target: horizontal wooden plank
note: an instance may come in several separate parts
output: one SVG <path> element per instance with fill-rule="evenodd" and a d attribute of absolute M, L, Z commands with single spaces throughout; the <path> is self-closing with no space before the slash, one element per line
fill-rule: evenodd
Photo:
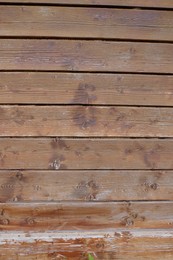
<path fill-rule="evenodd" d="M 173 77 L 164 75 L 145 75 L 113 74 L 103 74 L 95 73 L 97 74 L 77 73 L 58 73 L 26 72 L 1 72 L 0 75 L 1 80 L 0 85 L 0 104 L 13 104 L 17 103 L 36 104 L 83 104 L 132 105 L 173 106 Z"/>
<path fill-rule="evenodd" d="M 124 137 L 173 137 L 173 108 L 148 108 L 136 107 L 94 106 L 17 106 L 6 105 L 4 106 L 0 106 L 0 136 L 64 136 L 68 137 L 72 136 L 81 137 L 99 137 L 97 136 Z"/>
<path fill-rule="evenodd" d="M 32 231 L 37 230 L 37 231 L 54 230 L 95 230 L 119 228 L 147 228 L 156 229 L 173 228 L 173 223 L 172 219 L 173 215 L 173 202 L 162 202 L 111 202 L 107 203 L 101 202 L 81 202 L 41 203 L 0 203 L 0 210 L 1 214 L 0 219 L 0 225 L 1 231 L 18 230 Z"/>
<path fill-rule="evenodd" d="M 50 3 L 54 4 L 75 5 L 103 5 L 122 6 L 141 7 L 168 8 L 173 8 L 173 4 L 172 0 L 144 0 L 146 1 L 140 0 L 93 0 L 95 1 L 91 0 L 4 0 L 1 2 L 6 3 L 34 3 L 52 4 Z"/>
<path fill-rule="evenodd" d="M 157 40 L 162 41 L 173 41 L 173 12 L 158 11 L 152 10 L 115 9 L 99 8 L 85 8 L 65 7 L 31 6 L 5 6 L 0 7 L 0 20 L 2 20 L 0 27 L 0 36 L 22 36 L 29 37 L 27 36 L 42 37 L 79 37 L 83 38 L 120 39 Z"/>
<path fill-rule="evenodd" d="M 1 58 L 0 61 L 0 70 L 50 70 L 57 71 L 55 70 L 64 71 L 90 71 L 129 72 L 142 72 L 165 73 L 173 73 L 173 44 L 153 43 L 122 42 L 97 41 L 63 40 L 45 40 L 47 39 L 37 40 L 33 39 L 28 40 L 14 39 L 0 39 Z"/>
<path fill-rule="evenodd" d="M 90 201 L 97 200 L 95 201 L 129 200 L 173 200 L 173 189 L 172 185 L 173 181 L 173 171 L 116 171 L 72 171 L 8 171 L 0 171 L 0 202 L 19 201 L 59 201 L 57 200 L 66 201 Z"/>
<path fill-rule="evenodd" d="M 0 255 L 2 260 L 21 260 L 25 259 L 32 260 L 52 260 L 57 259 L 72 260 L 88 260 L 88 255 L 89 253 L 97 259 L 108 260 L 116 259 L 123 260 L 133 259 L 138 260 L 148 259 L 153 260 L 172 260 L 173 250 L 173 233 L 171 229 L 161 230 L 137 230 L 117 229 L 119 230 L 89 231 L 82 232 L 76 231 L 68 232 L 68 237 L 66 232 L 61 231 L 57 232 L 26 232 L 28 233 L 20 232 L 1 232 L 2 235 L 0 239 Z"/>
<path fill-rule="evenodd" d="M 0 169 L 50 169 L 54 170 L 63 169 L 173 169 L 173 139 L 104 139 L 83 139 L 34 138 L 0 138 Z"/>

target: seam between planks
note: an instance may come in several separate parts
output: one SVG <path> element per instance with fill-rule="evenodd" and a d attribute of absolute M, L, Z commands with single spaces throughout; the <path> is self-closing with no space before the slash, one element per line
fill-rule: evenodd
<path fill-rule="evenodd" d="M 79 7 L 83 7 L 97 8 L 117 9 L 135 9 L 148 10 L 169 11 L 173 11 L 173 7 L 157 7 L 159 6 L 151 7 L 146 7 L 139 5 L 133 5 L 129 6 L 121 5 L 96 4 L 74 4 L 57 3 L 53 3 L 47 2 L 48 3 L 42 2 L 42 3 L 30 1 L 31 2 L 23 2 L 19 0 L 19 1 L 14 2 L 10 1 L 6 2 L 4 1 L 0 2 L 0 5 L 21 6 L 53 6 L 71 7 L 75 7 L 75 8 Z"/>

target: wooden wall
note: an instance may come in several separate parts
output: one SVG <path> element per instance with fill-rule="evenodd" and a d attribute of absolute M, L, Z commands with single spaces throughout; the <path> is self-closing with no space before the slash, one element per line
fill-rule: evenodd
<path fill-rule="evenodd" d="M 173 43 L 173 0 L 28 0 L 1 0 L 0 5 L 0 259 L 5 260 L 72 260 L 88 260 L 89 253 L 96 260 L 164 260 L 173 260 L 173 254 Z"/>

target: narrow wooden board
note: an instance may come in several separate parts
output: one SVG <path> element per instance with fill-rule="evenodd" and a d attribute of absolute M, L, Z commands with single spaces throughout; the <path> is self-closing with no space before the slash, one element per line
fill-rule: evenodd
<path fill-rule="evenodd" d="M 0 255 L 2 260 L 21 260 L 25 259 L 30 260 L 52 260 L 56 259 L 69 260 L 88 260 L 88 255 L 89 253 L 97 259 L 106 260 L 116 260 L 114 259 L 125 260 L 131 259 L 140 260 L 146 259 L 155 260 L 172 260 L 173 248 L 173 233 L 171 229 L 159 230 L 150 230 L 142 229 L 144 230 L 114 229 L 116 230 L 92 231 L 81 231 L 83 232 L 75 231 L 66 233 L 62 231 L 56 232 L 50 232 L 45 233 L 37 232 L 1 232 L 2 235 L 0 239 Z"/>
<path fill-rule="evenodd" d="M 54 170 L 63 169 L 173 169 L 173 139 L 104 139 L 62 139 L 54 138 L 56 139 L 44 138 L 0 138 L 0 169 L 50 169 Z"/>
<path fill-rule="evenodd" d="M 0 83 L 0 103 L 3 104 L 60 104 L 93 104 L 122 105 L 173 106 L 173 77 L 164 75 L 147 75 L 113 74 L 103 74 L 95 73 L 97 74 L 77 73 L 53 73 L 31 72 L 1 72 L 0 75 L 1 82 Z"/>
<path fill-rule="evenodd" d="M 156 229 L 173 228 L 173 223 L 172 219 L 173 213 L 173 202 L 162 202 L 111 202 L 107 204 L 103 202 L 80 202 L 42 203 L 0 203 L 0 210 L 1 214 L 0 219 L 0 225 L 1 231 L 19 230 L 28 231 L 63 230 L 95 230 L 121 228 L 127 228 L 131 229 L 136 228 L 147 228 Z"/>
<path fill-rule="evenodd" d="M 0 61 L 0 70 L 50 70 L 57 71 L 55 70 L 64 71 L 90 71 L 124 72 L 173 73 L 173 44 L 153 43 L 122 42 L 97 41 L 61 40 L 48 40 L 44 39 L 40 40 L 0 39 L 1 58 Z"/>
<path fill-rule="evenodd" d="M 14 106 L 6 105 L 4 106 L 0 106 L 0 136 L 61 136 L 72 137 L 70 136 L 79 137 L 103 137 L 107 136 L 114 137 L 173 137 L 173 108 L 147 108 L 149 107 L 141 108 L 136 107 L 94 106 L 20 106 Z"/>
<path fill-rule="evenodd" d="M 101 5 L 114 6 L 141 7 L 146 7 L 151 8 L 149 7 L 156 8 L 173 8 L 173 4 L 172 0 L 144 0 L 146 1 L 140 0 L 93 0 L 95 1 L 91 0 L 2 0 L 3 3 L 34 3 L 53 4 L 73 5 Z"/>
<path fill-rule="evenodd" d="M 0 20 L 3 20 L 0 24 L 0 36 L 21 36 L 29 37 L 27 36 L 40 37 L 70 37 L 110 39 L 127 39 L 148 40 L 171 41 L 173 40 L 173 12 L 158 11 L 152 10 L 115 9 L 99 8 L 86 8 L 66 7 L 31 6 L 5 6 L 0 6 Z"/>
<path fill-rule="evenodd" d="M 6 171 L 0 171 L 0 202 L 18 201 L 22 202 L 27 201 L 33 202 L 40 201 L 96 201 L 135 200 L 173 200 L 173 189 L 172 185 L 173 181 L 173 171 L 128 171 L 130 170 L 122 171 L 102 171 L 98 170 L 92 171 Z"/>

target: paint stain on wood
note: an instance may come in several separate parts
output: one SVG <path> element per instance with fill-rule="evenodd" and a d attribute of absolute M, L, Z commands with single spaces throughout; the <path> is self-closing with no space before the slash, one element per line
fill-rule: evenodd
<path fill-rule="evenodd" d="M 95 95 L 96 88 L 93 84 L 85 83 L 80 83 L 78 88 L 75 93 L 74 97 L 73 102 L 79 104 L 92 104 L 97 98 L 96 93 Z"/>
<path fill-rule="evenodd" d="M 69 150 L 70 149 L 70 145 L 69 147 L 64 140 L 62 138 L 56 137 L 57 138 L 53 138 L 51 142 L 51 147 L 54 149 L 58 149 L 56 150 L 61 149 Z"/>
<path fill-rule="evenodd" d="M 96 109 L 93 107 L 88 106 L 86 107 L 80 107 L 76 108 L 75 112 L 74 113 L 73 119 L 74 123 L 79 129 L 83 130 L 94 127 L 95 126 L 97 122 L 96 113 Z"/>

